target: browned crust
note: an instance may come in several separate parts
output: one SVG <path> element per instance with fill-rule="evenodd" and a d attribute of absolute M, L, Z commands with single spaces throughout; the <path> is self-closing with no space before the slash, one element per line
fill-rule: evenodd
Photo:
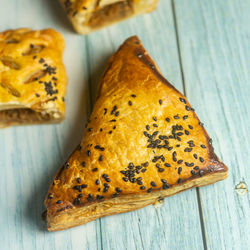
<path fill-rule="evenodd" d="M 47 218 L 49 230 L 60 230 L 71 226 L 66 224 L 59 226 L 54 226 L 54 219 L 58 224 L 62 216 L 72 213 L 73 218 L 75 211 L 86 211 L 80 215 L 84 217 L 84 218 L 75 223 L 73 226 L 80 224 L 86 223 L 99 217 L 115 213 L 119 213 L 119 209 L 115 211 L 106 214 L 104 213 L 95 217 L 95 212 L 92 213 L 89 219 L 85 217 L 89 217 L 85 213 L 88 208 L 92 206 L 101 206 L 107 202 L 111 204 L 116 200 L 125 200 L 134 197 L 134 202 L 139 197 L 144 196 L 149 198 L 144 204 L 133 207 L 125 211 L 130 211 L 153 203 L 150 197 L 156 197 L 159 193 L 163 192 L 162 196 L 166 197 L 192 187 L 207 185 L 226 178 L 228 169 L 218 158 L 215 154 L 213 148 L 209 142 L 209 137 L 204 127 L 199 125 L 199 128 L 205 138 L 208 155 L 207 163 L 201 167 L 202 174 L 188 175 L 178 184 L 174 183 L 167 191 L 160 188 L 154 188 L 150 194 L 136 191 L 135 190 L 125 194 L 121 193 L 118 198 L 111 198 L 109 194 L 105 196 L 105 200 L 100 202 L 96 200 L 85 202 L 75 205 L 71 200 L 67 199 L 60 204 L 56 204 L 50 205 L 50 201 L 47 199 L 45 203 L 48 209 Z M 156 77 L 160 82 L 165 84 L 178 98 L 184 96 L 169 83 L 161 74 L 157 66 L 147 53 L 137 36 L 135 36 L 126 40 L 114 56 L 110 59 L 99 86 L 99 90 L 97 100 L 98 106 L 102 102 L 108 88 L 107 84 L 113 84 L 112 79 L 116 77 L 112 74 L 119 74 L 120 71 L 113 73 L 118 67 L 121 60 L 124 63 L 127 57 L 129 62 L 137 63 L 138 67 L 144 66 L 144 71 L 148 72 L 149 71 L 152 77 Z M 70 165 L 83 154 L 82 148 L 78 147 L 69 159 Z M 67 177 L 65 180 L 65 174 L 66 168 L 64 165 L 56 175 L 55 180 L 60 182 L 63 180 L 67 182 Z M 190 114 L 191 114 L 198 125 L 200 122 L 194 110 L 190 110 Z M 190 105 L 186 99 L 186 106 L 188 106 L 192 109 Z M 50 192 L 53 192 L 53 183 L 50 188 Z M 92 114 L 92 118 L 98 114 Z M 84 136 L 88 136 L 87 131 Z M 138 71 L 137 76 L 141 73 Z M 132 66 L 132 68 L 128 70 L 134 70 Z M 110 79 L 110 72 L 112 72 Z M 84 146 L 84 140 L 82 146 Z M 72 220 L 69 217 L 68 220 Z"/>
<path fill-rule="evenodd" d="M 171 189 L 159 191 L 149 194 L 144 194 L 143 200 L 140 202 L 141 196 L 139 195 L 132 195 L 125 197 L 114 198 L 113 201 L 109 200 L 105 201 L 106 205 L 99 203 L 98 204 L 94 203 L 90 204 L 86 209 L 81 211 L 82 207 L 75 208 L 71 205 L 68 205 L 56 211 L 58 216 L 51 216 L 47 214 L 47 218 L 48 228 L 49 231 L 58 231 L 63 230 L 84 224 L 101 217 L 108 216 L 120 213 L 123 213 L 136 210 L 155 203 L 159 198 L 163 198 L 171 196 L 192 188 L 211 184 L 218 181 L 225 179 L 227 176 L 227 172 L 217 172 L 206 175 L 201 178 L 197 180 L 194 179 L 177 186 L 172 187 Z M 101 212 L 92 214 L 92 216 L 86 216 L 87 210 L 93 210 L 95 211 L 94 207 L 97 207 L 102 205 Z"/>

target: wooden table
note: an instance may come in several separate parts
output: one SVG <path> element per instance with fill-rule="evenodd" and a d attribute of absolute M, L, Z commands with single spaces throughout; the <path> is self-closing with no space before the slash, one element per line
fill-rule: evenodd
<path fill-rule="evenodd" d="M 142 249 L 146 250 L 169 249 L 216 249 L 234 249 L 239 250 L 250 249 L 249 193 L 243 191 L 244 195 L 239 195 L 235 186 L 241 182 L 249 185 L 250 159 L 250 15 L 250 0 L 244 0 L 175 0 L 161 0 L 157 10 L 153 13 L 135 18 L 87 36 L 81 36 L 74 33 L 62 9 L 56 0 L 0 0 L 0 24 L 1 30 L 20 27 L 30 27 L 37 29 L 51 27 L 61 31 L 66 40 L 67 46 L 64 58 L 69 78 L 67 97 L 67 119 L 58 125 L 29 126 L 8 128 L 0 131 L 0 212 L 0 249 L 6 250 L 23 249 L 116 249 Z M 166 199 L 163 207 L 157 209 L 152 206 L 129 213 L 107 217 L 67 231 L 52 233 L 47 232 L 40 215 L 43 210 L 43 201 L 53 176 L 73 149 L 80 141 L 84 126 L 91 111 L 98 82 L 109 57 L 126 38 L 135 34 L 139 36 L 169 81 L 185 94 L 195 108 L 200 118 L 213 139 L 215 150 L 229 168 L 229 176 L 227 180 L 206 187 L 193 189 Z"/>

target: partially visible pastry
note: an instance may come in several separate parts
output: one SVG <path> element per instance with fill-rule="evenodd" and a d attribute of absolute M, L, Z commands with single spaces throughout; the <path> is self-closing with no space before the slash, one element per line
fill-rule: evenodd
<path fill-rule="evenodd" d="M 68 16 L 77 32 L 83 34 L 87 34 L 93 31 L 134 16 L 148 12 L 152 11 L 157 7 L 158 0 L 60 0 L 61 3 L 66 11 Z"/>
<path fill-rule="evenodd" d="M 10 30 L 0 33 L 0 127 L 28 124 L 53 123 L 59 122 L 64 119 L 65 107 L 65 97 L 67 81 L 67 77 L 64 65 L 62 60 L 65 43 L 62 36 L 54 30 L 50 29 L 36 31 L 26 28 Z"/>
<path fill-rule="evenodd" d="M 170 196 L 193 187 L 208 185 L 226 178 L 228 170 L 215 154 L 212 145 L 212 141 L 203 126 L 187 99 L 166 80 L 137 37 L 130 37 L 110 59 L 99 86 L 99 93 L 80 145 L 73 153 L 58 172 L 50 187 L 46 200 L 48 231 L 61 230 L 86 223 L 104 216 L 131 211 L 155 203 L 165 197 Z"/>

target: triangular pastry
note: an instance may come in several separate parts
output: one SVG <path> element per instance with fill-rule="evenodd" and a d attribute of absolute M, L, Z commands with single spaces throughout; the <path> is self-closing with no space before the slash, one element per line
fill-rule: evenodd
<path fill-rule="evenodd" d="M 32 124 L 51 123 L 59 122 L 64 119 L 65 108 L 65 104 L 64 100 L 66 92 L 67 78 L 65 68 L 62 59 L 64 48 L 64 39 L 59 33 L 52 29 L 38 30 L 33 30 L 26 28 L 20 28 L 22 29 L 10 30 L 0 33 L 0 127 L 16 125 Z"/>
<path fill-rule="evenodd" d="M 143 47 L 139 39 L 135 36 L 128 39 L 111 58 L 100 83 L 98 95 L 91 117 L 88 123 L 81 143 L 57 174 L 49 190 L 46 200 L 48 231 L 61 230 L 89 222 L 103 216 L 135 210 L 156 202 L 159 198 L 169 196 L 190 188 L 211 184 L 227 177 L 227 168 L 215 155 L 211 144 L 211 140 L 187 99 L 162 76 L 158 68 Z"/>
<path fill-rule="evenodd" d="M 79 33 L 83 34 L 87 34 L 93 31 L 123 20 L 141 14 L 152 11 L 157 7 L 158 0 L 60 0 L 60 1 L 73 25 L 75 30 Z"/>

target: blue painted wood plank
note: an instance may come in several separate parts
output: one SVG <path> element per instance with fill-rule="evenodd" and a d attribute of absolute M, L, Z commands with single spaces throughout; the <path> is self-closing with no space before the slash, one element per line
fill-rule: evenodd
<path fill-rule="evenodd" d="M 250 95 L 250 76 L 249 72 L 250 64 L 250 32 L 249 27 L 250 19 L 249 15 L 250 1 L 207 1 L 195 0 L 191 2 L 186 0 L 175 1 L 178 32 L 181 56 L 187 96 L 204 122 L 209 133 L 213 138 L 215 148 L 221 158 L 229 166 L 229 177 L 226 181 L 200 189 L 201 202 L 208 249 L 250 249 L 249 192 L 240 197 L 235 190 L 235 186 L 243 179 L 248 186 L 250 179 L 249 169 L 250 155 L 250 108 L 248 99 Z"/>

